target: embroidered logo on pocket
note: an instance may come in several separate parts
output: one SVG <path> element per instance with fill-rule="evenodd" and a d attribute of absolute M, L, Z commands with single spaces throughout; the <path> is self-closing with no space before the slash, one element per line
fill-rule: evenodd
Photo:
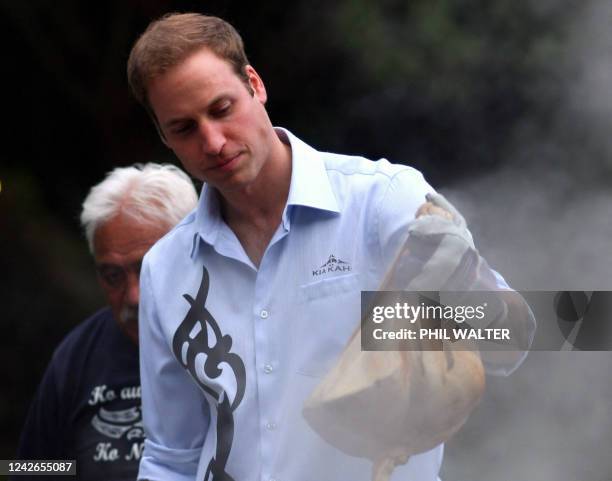
<path fill-rule="evenodd" d="M 323 275 L 327 273 L 336 272 L 350 272 L 352 269 L 351 264 L 347 262 L 339 259 L 332 254 L 331 254 L 326 262 L 318 268 L 312 271 L 312 276 L 317 277 Z"/>

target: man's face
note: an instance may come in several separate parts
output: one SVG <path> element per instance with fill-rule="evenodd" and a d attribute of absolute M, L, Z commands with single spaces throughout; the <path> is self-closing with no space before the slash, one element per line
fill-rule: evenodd
<path fill-rule="evenodd" d="M 115 319 L 118 323 L 121 330 L 134 342 L 138 344 L 138 314 L 139 292 L 139 276 L 142 259 L 151 246 L 162 236 L 166 233 L 168 229 L 138 223 L 129 217 L 120 214 L 99 227 L 96 231 L 94 237 L 94 257 L 98 274 L 98 278 L 110 305 Z"/>
<path fill-rule="evenodd" d="M 236 74 L 229 63 L 205 48 L 189 56 L 182 62 L 148 84 L 148 97 L 166 144 L 171 148 L 191 175 L 214 186 L 222 192 L 245 188 L 256 179 L 270 153 L 271 145 L 271 134 L 275 135 L 265 108 L 266 92 L 260 77 L 250 65 L 245 68 L 253 93 L 249 92 L 247 86 Z"/>

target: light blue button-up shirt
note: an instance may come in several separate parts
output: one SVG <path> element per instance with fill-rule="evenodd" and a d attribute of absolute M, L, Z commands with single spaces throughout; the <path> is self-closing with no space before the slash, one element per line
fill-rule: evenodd
<path fill-rule="evenodd" d="M 147 439 L 138 478 L 163 481 L 223 480 L 248 481 L 370 481 L 372 462 L 348 456 L 325 443 L 305 422 L 301 413 L 304 401 L 331 366 L 360 322 L 360 290 L 376 290 L 405 235 L 406 226 L 432 189 L 417 170 L 382 160 L 373 162 L 363 158 L 318 152 L 285 130 L 277 129 L 278 136 L 292 147 L 292 169 L 290 189 L 282 219 L 257 269 L 234 234 L 222 220 L 215 190 L 204 187 L 197 209 L 162 239 L 146 255 L 141 272 L 140 335 L 142 401 Z M 442 445 L 414 457 L 394 472 L 392 480 L 436 481 L 443 453 Z"/>

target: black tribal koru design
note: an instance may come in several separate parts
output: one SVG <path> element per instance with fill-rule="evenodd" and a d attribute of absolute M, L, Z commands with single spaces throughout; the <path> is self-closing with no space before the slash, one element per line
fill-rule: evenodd
<path fill-rule="evenodd" d="M 223 335 L 217 322 L 205 306 L 209 288 L 209 274 L 204 266 L 202 278 L 195 300 L 189 294 L 183 294 L 191 307 L 186 316 L 175 333 L 173 340 L 173 352 L 177 359 L 189 372 L 199 386 L 217 401 L 217 443 L 215 456 L 211 459 L 203 481 L 235 481 L 225 470 L 233 441 L 234 433 L 234 422 L 233 413 L 243 399 L 246 382 L 246 375 L 244 363 L 238 355 L 230 352 L 232 345 L 232 338 L 228 335 Z M 233 401 L 228 398 L 232 395 L 224 391 L 218 392 L 207 384 L 203 374 L 210 380 L 220 377 L 224 370 L 219 367 L 221 363 L 227 364 L 233 372 L 236 382 L 236 391 Z M 195 357 L 200 354 L 206 355 L 203 372 L 198 372 Z M 209 327 L 214 334 L 214 339 L 209 339 Z M 212 340 L 212 346 L 208 345 Z"/>

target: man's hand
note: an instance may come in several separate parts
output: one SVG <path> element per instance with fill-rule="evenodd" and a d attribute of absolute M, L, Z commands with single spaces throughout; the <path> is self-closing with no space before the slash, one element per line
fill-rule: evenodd
<path fill-rule="evenodd" d="M 461 238 L 470 248 L 474 249 L 474 244 L 472 236 L 467 227 L 465 219 L 453 205 L 442 195 L 438 193 L 428 193 L 426 197 L 427 202 L 421 205 L 417 211 L 415 216 L 415 220 L 408 228 L 410 235 L 419 236 L 444 235 L 444 234 L 455 235 Z"/>
<path fill-rule="evenodd" d="M 415 218 L 419 218 L 423 216 L 430 215 L 436 215 L 440 216 L 449 220 L 453 220 L 452 214 L 448 211 L 436 205 L 432 202 L 428 201 L 420 206 L 416 213 Z"/>
<path fill-rule="evenodd" d="M 380 290 L 438 291 L 443 289 L 468 290 L 474 279 L 473 274 L 467 279 L 462 279 L 464 271 L 476 272 L 479 256 L 475 250 L 473 240 L 464 218 L 451 203 L 440 194 L 432 193 L 426 195 L 426 202 L 418 208 L 415 218 L 407 227 L 408 237 L 396 257 Z"/>

